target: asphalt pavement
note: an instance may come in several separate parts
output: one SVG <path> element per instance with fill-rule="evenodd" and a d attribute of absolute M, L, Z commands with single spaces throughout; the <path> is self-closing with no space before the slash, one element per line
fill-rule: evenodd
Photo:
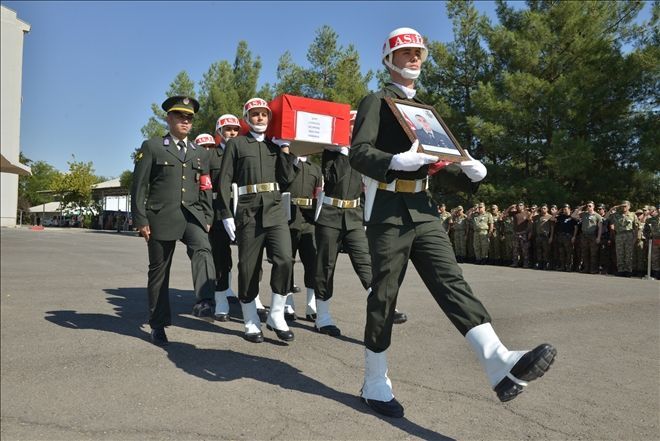
<path fill-rule="evenodd" d="M 177 245 L 170 281 L 174 318 L 167 334 L 172 344 L 162 349 L 149 343 L 146 316 L 147 249 L 144 240 L 131 234 L 70 229 L 0 229 L 1 396 L 0 433 L 2 440 L 417 440 L 660 440 L 660 281 L 462 264 L 465 278 L 492 315 L 494 327 L 509 349 L 529 349 L 545 341 L 557 346 L 558 356 L 550 371 L 511 403 L 500 403 L 464 338 L 456 331 L 429 294 L 411 264 L 399 296 L 398 308 L 408 314 L 409 322 L 395 327 L 388 358 L 394 393 L 405 408 L 404 419 L 389 419 L 375 414 L 357 398 L 363 377 L 365 294 L 346 254 L 339 257 L 332 310 L 343 337 L 334 338 L 314 333 L 312 323 L 299 320 L 292 325 L 296 341 L 286 345 L 263 326 L 266 342 L 257 345 L 244 340 L 239 307 L 233 305 L 231 322 L 206 323 L 191 316 L 194 299 L 189 263 L 183 243 Z M 268 306 L 270 265 L 265 262 L 260 298 Z M 304 316 L 304 290 L 294 298 Z M 302 266 L 296 263 L 296 281 L 302 286 Z"/>

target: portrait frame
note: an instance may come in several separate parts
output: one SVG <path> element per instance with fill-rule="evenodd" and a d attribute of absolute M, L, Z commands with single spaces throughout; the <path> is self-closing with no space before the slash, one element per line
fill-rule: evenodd
<path fill-rule="evenodd" d="M 452 162 L 458 162 L 470 160 L 467 153 L 461 146 L 435 108 L 431 106 L 410 101 L 386 97 L 386 101 L 396 119 L 412 143 L 416 140 L 420 141 L 418 152 L 434 155 L 440 159 Z M 422 130 L 430 128 L 430 133 L 436 136 L 425 135 Z"/>

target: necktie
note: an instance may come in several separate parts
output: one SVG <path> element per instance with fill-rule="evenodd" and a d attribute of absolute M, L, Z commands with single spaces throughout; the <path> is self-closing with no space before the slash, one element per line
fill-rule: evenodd
<path fill-rule="evenodd" d="M 179 148 L 179 158 L 183 161 L 185 160 L 186 152 L 186 146 L 184 142 L 185 141 L 179 141 L 177 144 Z"/>

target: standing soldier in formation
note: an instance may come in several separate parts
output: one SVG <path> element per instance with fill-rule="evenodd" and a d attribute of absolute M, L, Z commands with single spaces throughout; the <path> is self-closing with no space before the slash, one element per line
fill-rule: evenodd
<path fill-rule="evenodd" d="M 571 271 L 573 254 L 573 249 L 578 228 L 577 222 L 571 216 L 569 204 L 564 204 L 561 210 L 555 220 L 552 236 L 553 240 L 558 242 L 559 254 L 559 265 L 558 269 L 561 271 Z"/>
<path fill-rule="evenodd" d="M 451 213 L 447 212 L 446 209 L 446 205 L 442 202 L 438 207 L 438 211 L 442 224 L 445 229 L 446 232 L 449 233 L 451 228 L 452 221 L 452 217 Z"/>
<path fill-rule="evenodd" d="M 580 222 L 582 235 L 580 244 L 582 249 L 581 252 L 583 266 L 582 273 L 598 274 L 598 249 L 601 240 L 602 222 L 602 218 L 594 209 L 594 201 L 589 201 L 584 206 L 576 208 L 571 217 Z"/>
<path fill-rule="evenodd" d="M 505 210 L 504 215 L 511 217 L 513 224 L 514 231 L 513 252 L 512 251 L 513 260 L 512 267 L 519 267 L 522 261 L 524 268 L 530 268 L 529 257 L 529 240 L 531 237 L 530 214 L 525 208 L 524 202 L 520 202 L 516 205 L 512 205 Z"/>
<path fill-rule="evenodd" d="M 553 219 L 552 215 L 548 213 L 548 208 L 547 204 L 542 204 L 540 209 L 541 211 L 539 215 L 535 219 L 533 227 L 534 231 L 536 256 L 538 269 L 545 270 L 549 269 L 550 256 L 551 236 Z"/>
<path fill-rule="evenodd" d="M 648 219 L 645 226 L 645 235 L 647 238 L 652 249 L 651 262 L 652 276 L 657 279 L 660 279 L 660 204 L 659 204 Z"/>
<path fill-rule="evenodd" d="M 487 263 L 490 243 L 490 236 L 492 235 L 494 228 L 494 224 L 492 215 L 485 211 L 485 204 L 481 201 L 477 206 L 477 211 L 473 216 L 471 220 L 473 235 L 473 243 L 476 261 L 475 264 L 483 265 Z"/>
<path fill-rule="evenodd" d="M 474 238 L 473 217 L 477 214 L 478 210 L 477 205 L 473 205 L 466 213 L 467 218 L 466 229 L 466 262 L 474 263 L 476 259 L 475 253 L 474 242 Z"/>
<path fill-rule="evenodd" d="M 455 255 L 458 263 L 462 263 L 466 261 L 467 243 L 466 244 L 467 226 L 468 221 L 467 215 L 463 213 L 463 207 L 459 205 L 455 209 L 452 219 L 452 227 L 454 243 L 453 242 Z"/>
<path fill-rule="evenodd" d="M 231 286 L 231 270 L 233 265 L 231 247 L 230 249 L 231 240 L 223 226 L 221 214 L 222 210 L 230 207 L 224 207 L 222 199 L 219 195 L 221 178 L 220 172 L 227 140 L 238 136 L 240 129 L 240 122 L 236 116 L 229 114 L 224 114 L 217 119 L 214 141 L 218 143 L 214 148 L 209 150 L 209 160 L 213 190 L 214 221 L 209 235 L 209 239 L 211 243 L 216 271 L 216 285 L 215 300 L 216 304 L 214 316 L 217 321 L 229 321 L 229 307 L 228 298 L 236 298 Z"/>
<path fill-rule="evenodd" d="M 490 208 L 490 213 L 493 219 L 494 227 L 490 238 L 489 261 L 494 265 L 502 265 L 502 226 L 499 209 L 497 205 L 493 204 Z"/>
<path fill-rule="evenodd" d="M 503 265 L 512 265 L 513 261 L 513 245 L 515 236 L 514 231 L 513 219 L 509 216 L 505 214 L 506 211 L 500 214 L 502 234 L 502 261 Z"/>
<path fill-rule="evenodd" d="M 437 161 L 437 157 L 417 152 L 418 140 L 412 144 L 385 101 L 386 97 L 401 99 L 413 104 L 418 101 L 415 97 L 414 80 L 419 74 L 428 52 L 420 34 L 411 28 L 400 28 L 390 33 L 383 46 L 383 61 L 389 71 L 392 82 L 383 89 L 364 98 L 359 107 L 350 154 L 351 166 L 365 175 L 367 207 L 364 218 L 373 268 L 372 293 L 368 296 L 365 332 L 365 377 L 361 393 L 362 398 L 375 412 L 392 417 L 403 417 L 404 409 L 394 397 L 391 382 L 387 375 L 388 368 L 386 353 L 390 345 L 394 312 L 400 287 L 410 259 L 434 298 L 444 312 L 473 348 L 500 400 L 508 401 L 520 393 L 527 382 L 543 375 L 554 360 L 556 350 L 550 345 L 542 345 L 529 352 L 509 351 L 500 341 L 490 323 L 490 316 L 463 278 L 446 233 L 441 225 L 437 210 L 427 193 L 429 166 Z M 445 167 L 437 173 L 460 173 L 466 187 L 485 178 L 486 170 L 482 163 L 473 159 Z"/>
<path fill-rule="evenodd" d="M 634 213 L 630 212 L 630 202 L 624 201 L 620 205 L 612 207 L 608 213 L 611 220 L 610 230 L 614 232 L 616 249 L 617 269 L 617 275 L 625 277 L 632 277 L 632 257 L 634 242 L 639 225 L 638 220 Z"/>
<path fill-rule="evenodd" d="M 162 105 L 170 131 L 164 136 L 158 136 L 145 141 L 136 155 L 131 195 L 132 212 L 135 226 L 147 242 L 149 258 L 148 287 L 149 313 L 149 324 L 151 328 L 151 342 L 162 347 L 169 343 L 164 328 L 171 325 L 171 312 L 169 298 L 169 274 L 177 239 L 187 246 L 187 253 L 191 261 L 193 281 L 197 302 L 193 309 L 193 315 L 206 320 L 213 320 L 215 272 L 208 234 L 213 217 L 210 179 L 208 175 L 208 158 L 206 152 L 187 139 L 192 126 L 192 121 L 199 108 L 199 103 L 191 97 L 176 96 L 166 99 Z"/>
<path fill-rule="evenodd" d="M 602 217 L 601 226 L 601 238 L 599 246 L 598 259 L 601 274 L 608 274 L 612 272 L 613 263 L 612 248 L 612 243 L 610 231 L 611 220 L 606 215 L 606 208 L 604 204 L 599 204 L 597 207 L 597 213 Z"/>
<path fill-rule="evenodd" d="M 292 249 L 292 257 L 294 261 L 298 252 L 304 269 L 304 285 L 306 289 L 306 309 L 305 316 L 307 320 L 314 321 L 316 317 L 316 304 L 314 290 L 316 257 L 315 232 L 314 219 L 316 204 L 321 203 L 315 199 L 322 187 L 323 182 L 321 170 L 319 166 L 307 160 L 307 156 L 301 156 L 297 165 L 298 171 L 294 180 L 285 190 L 290 193 L 290 214 L 289 225 Z M 287 303 L 285 313 L 285 318 L 292 320 L 296 318 L 293 292 L 287 296 Z M 293 272 L 291 284 L 293 287 Z"/>
<path fill-rule="evenodd" d="M 633 274 L 640 277 L 646 273 L 647 267 L 647 258 L 648 248 L 647 248 L 644 234 L 647 215 L 646 216 L 647 210 L 639 209 L 635 211 L 639 224 L 639 226 L 636 232 L 633 250 Z"/>
<path fill-rule="evenodd" d="M 288 144 L 281 141 L 265 139 L 265 133 L 272 116 L 271 110 L 265 100 L 253 97 L 244 104 L 243 118 L 251 129 L 247 135 L 229 139 L 226 145 L 219 178 L 220 196 L 222 200 L 221 216 L 225 229 L 231 240 L 237 239 L 239 259 L 238 266 L 239 274 L 238 286 L 245 327 L 245 337 L 249 342 L 259 343 L 264 341 L 255 299 L 259 292 L 259 283 L 264 247 L 268 248 L 272 264 L 270 286 L 272 290 L 271 305 L 267 320 L 267 328 L 275 331 L 278 338 L 284 341 L 291 341 L 295 338 L 284 318 L 286 296 L 290 292 L 293 263 L 292 258 L 290 234 L 279 187 L 290 184 L 295 177 L 294 156 L 289 154 Z M 230 209 L 231 183 L 237 183 L 237 206 L 235 216 Z"/>
<path fill-rule="evenodd" d="M 559 270 L 559 251 L 558 242 L 556 238 L 552 232 L 556 221 L 556 218 L 559 212 L 556 205 L 552 204 L 550 208 L 549 212 L 552 217 L 551 231 L 550 242 L 550 268 L 553 270 Z"/>

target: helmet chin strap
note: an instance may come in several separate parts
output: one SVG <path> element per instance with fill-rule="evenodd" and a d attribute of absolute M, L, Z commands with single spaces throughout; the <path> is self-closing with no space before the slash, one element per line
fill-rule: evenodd
<path fill-rule="evenodd" d="M 254 132 L 259 133 L 264 133 L 267 129 L 267 125 L 259 125 L 253 124 L 249 121 L 246 121 L 247 123 Z"/>
<path fill-rule="evenodd" d="M 414 80 L 418 78 L 422 70 L 411 69 L 407 68 L 399 68 L 390 61 L 391 53 L 388 57 L 383 60 L 383 62 L 387 67 L 400 74 L 403 78 L 408 79 Z"/>

